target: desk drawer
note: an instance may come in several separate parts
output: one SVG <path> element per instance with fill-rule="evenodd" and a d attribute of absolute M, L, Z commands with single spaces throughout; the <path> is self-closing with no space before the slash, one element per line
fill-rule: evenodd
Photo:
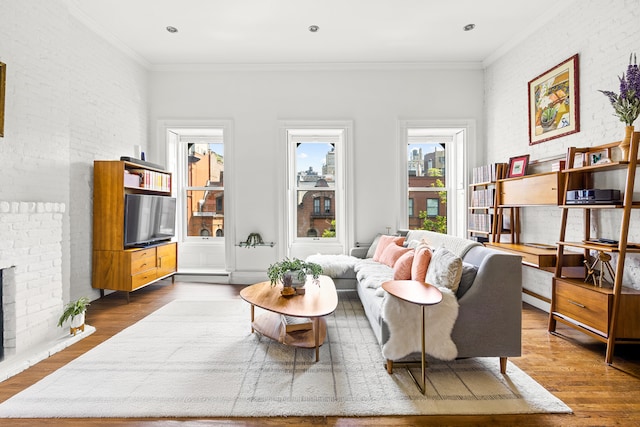
<path fill-rule="evenodd" d="M 555 311 L 593 328 L 606 334 L 608 333 L 609 303 L 609 295 L 577 286 L 565 283 L 561 281 L 556 281 L 555 296 Z"/>

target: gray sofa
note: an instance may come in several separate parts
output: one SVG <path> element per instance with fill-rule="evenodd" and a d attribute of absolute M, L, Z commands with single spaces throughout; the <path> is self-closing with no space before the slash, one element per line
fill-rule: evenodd
<path fill-rule="evenodd" d="M 488 249 L 477 242 L 443 234 L 420 230 L 411 230 L 406 234 L 405 243 L 423 240 L 435 248 L 444 247 L 462 259 L 465 273 L 456 294 L 458 305 L 458 315 L 450 335 L 457 348 L 457 358 L 478 357 L 500 357 L 500 371 L 505 373 L 507 357 L 516 357 L 521 355 L 521 313 L 522 308 L 521 293 L 521 257 Z M 355 286 L 374 333 L 382 347 L 389 341 L 392 328 L 383 314 L 383 304 L 387 298 L 394 298 L 375 285 L 375 281 L 382 282 L 393 279 L 393 269 L 369 259 L 373 251 L 367 248 L 354 248 L 349 256 L 339 256 L 346 268 L 326 272 L 344 289 Z M 419 328 L 421 318 L 411 314 L 412 318 L 402 319 L 403 327 Z M 420 353 L 413 353 L 394 361 L 420 360 Z M 392 373 L 394 360 L 387 359 L 387 370 Z M 322 263 L 324 258 L 311 256 L 311 260 Z"/>

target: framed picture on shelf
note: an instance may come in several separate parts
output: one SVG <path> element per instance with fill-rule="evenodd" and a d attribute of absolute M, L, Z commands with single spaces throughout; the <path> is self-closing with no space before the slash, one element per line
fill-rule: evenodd
<path fill-rule="evenodd" d="M 578 61 L 578 53 L 535 78 L 528 83 L 529 144 L 532 145 L 577 132 L 579 131 L 579 98 Z"/>
<path fill-rule="evenodd" d="M 526 175 L 526 170 L 529 160 L 529 155 L 522 155 L 524 156 L 512 157 L 509 161 L 508 178 L 519 177 Z"/>
<path fill-rule="evenodd" d="M 595 165 L 609 163 L 611 162 L 610 155 L 610 149 L 605 149 L 600 151 L 590 152 L 588 154 L 588 165 Z"/>

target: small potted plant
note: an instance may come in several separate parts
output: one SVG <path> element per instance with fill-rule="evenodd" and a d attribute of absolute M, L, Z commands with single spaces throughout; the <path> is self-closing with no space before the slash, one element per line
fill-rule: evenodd
<path fill-rule="evenodd" d="M 260 234 L 258 233 L 249 233 L 248 237 L 244 243 L 244 246 L 249 247 L 253 247 L 254 249 L 257 245 L 261 245 L 264 244 L 263 240 Z"/>
<path fill-rule="evenodd" d="M 284 288 L 302 288 L 306 281 L 308 275 L 312 276 L 314 280 L 319 278 L 319 276 L 322 272 L 322 267 L 318 264 L 301 260 L 297 258 L 290 259 L 287 258 L 268 267 L 267 274 L 272 286 L 279 282 L 282 283 Z M 291 294 L 291 291 L 284 290 L 282 295 Z"/>
<path fill-rule="evenodd" d="M 86 309 L 90 304 L 90 300 L 86 297 L 82 297 L 77 300 L 69 302 L 65 307 L 62 314 L 59 319 L 58 326 L 62 327 L 67 320 L 70 320 L 70 333 L 75 336 L 78 330 L 84 331 L 85 315 Z"/>

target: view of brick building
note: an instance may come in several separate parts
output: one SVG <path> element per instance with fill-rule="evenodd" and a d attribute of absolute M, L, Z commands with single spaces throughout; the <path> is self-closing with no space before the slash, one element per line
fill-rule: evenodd
<path fill-rule="evenodd" d="M 224 233 L 224 157 L 211 150 L 208 144 L 194 144 L 190 146 L 189 158 L 188 183 L 190 187 L 211 187 L 204 190 L 187 190 L 187 236 L 211 236 L 222 237 Z"/>

